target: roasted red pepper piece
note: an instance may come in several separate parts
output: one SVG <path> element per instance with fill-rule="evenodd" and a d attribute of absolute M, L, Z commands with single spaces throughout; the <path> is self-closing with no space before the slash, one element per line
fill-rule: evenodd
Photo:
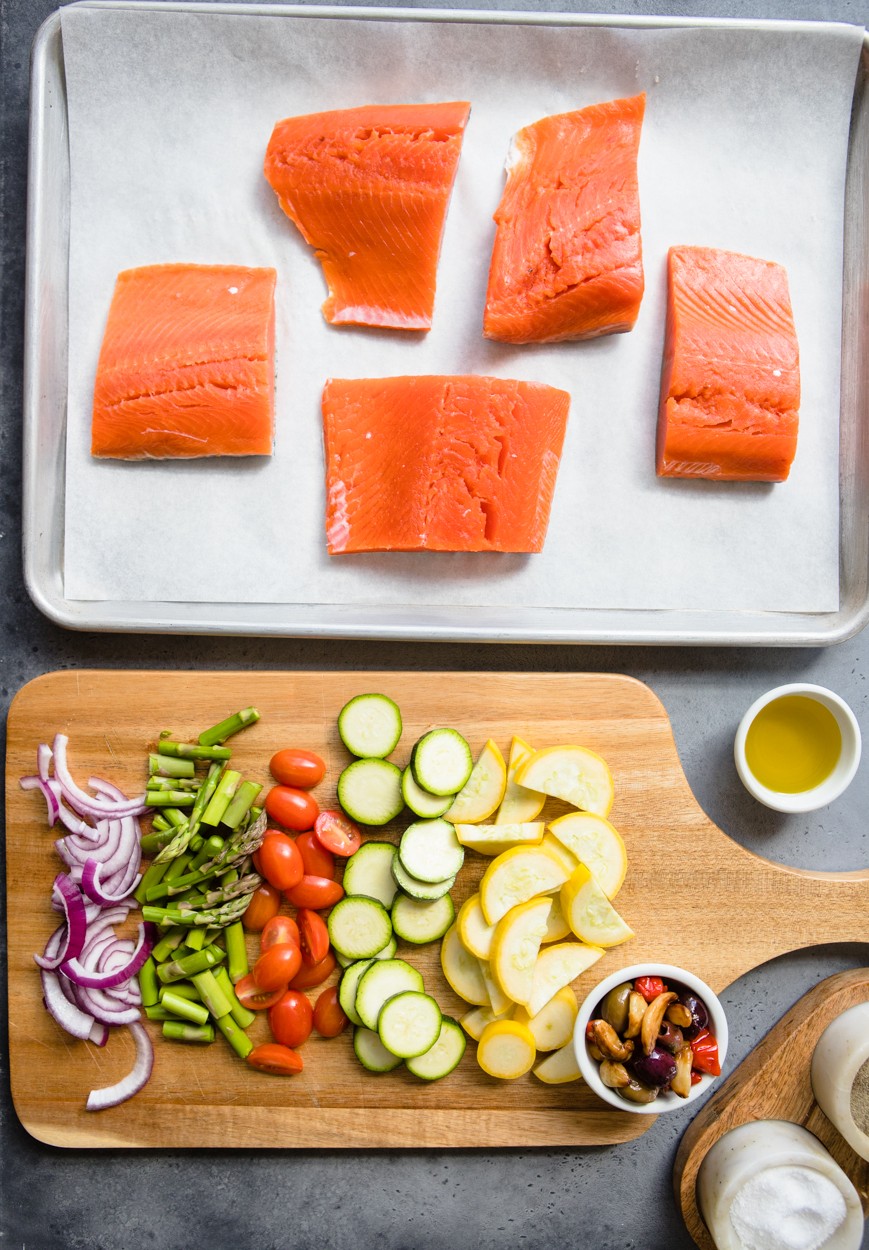
<path fill-rule="evenodd" d="M 647 1003 L 651 1002 L 661 994 L 665 992 L 666 987 L 661 978 L 654 976 L 645 976 L 637 978 L 634 984 L 635 990 L 640 993 Z"/>
<path fill-rule="evenodd" d="M 707 1073 L 713 1076 L 718 1076 L 721 1071 L 719 1059 L 717 1039 L 707 1029 L 703 1029 L 690 1042 L 693 1057 L 692 1068 L 697 1071 Z"/>

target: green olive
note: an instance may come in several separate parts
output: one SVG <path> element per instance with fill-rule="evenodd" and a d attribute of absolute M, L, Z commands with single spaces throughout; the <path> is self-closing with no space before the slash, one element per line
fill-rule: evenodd
<path fill-rule="evenodd" d="M 660 1092 L 659 1088 L 648 1086 L 632 1078 L 626 1086 L 618 1088 L 617 1092 L 626 1099 L 632 1102 L 640 1104 L 648 1104 L 655 1100 Z"/>
<path fill-rule="evenodd" d="M 615 987 L 606 994 L 602 1004 L 601 1015 L 620 1036 L 628 1026 L 628 1006 L 632 985 L 628 982 Z"/>

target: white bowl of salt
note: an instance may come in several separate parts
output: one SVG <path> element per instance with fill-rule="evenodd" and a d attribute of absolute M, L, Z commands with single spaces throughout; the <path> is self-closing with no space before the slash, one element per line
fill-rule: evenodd
<path fill-rule="evenodd" d="M 697 1194 L 699 1208 L 718 1250 L 861 1250 L 864 1224 L 860 1197 L 850 1180 L 821 1143 L 804 1128 L 786 1121 L 760 1120 L 739 1126 L 721 1137 L 705 1156 L 698 1173 Z"/>

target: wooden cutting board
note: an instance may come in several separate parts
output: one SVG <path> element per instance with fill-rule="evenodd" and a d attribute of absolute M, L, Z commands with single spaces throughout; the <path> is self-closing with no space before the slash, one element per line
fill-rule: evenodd
<path fill-rule="evenodd" d="M 700 1250 L 715 1250 L 715 1245 L 698 1207 L 696 1189 L 697 1174 L 707 1153 L 722 1136 L 739 1125 L 758 1120 L 785 1120 L 806 1128 L 824 1145 L 858 1190 L 865 1214 L 869 1214 L 869 1164 L 854 1151 L 820 1109 L 812 1091 L 811 1066 L 816 1045 L 827 1026 L 850 1007 L 869 1001 L 869 968 L 841 972 L 822 981 L 798 1001 L 704 1105 L 682 1137 L 674 1166 L 675 1196 L 688 1230 Z"/>
<path fill-rule="evenodd" d="M 616 796 L 611 818 L 624 837 L 629 857 L 628 874 L 617 904 L 637 936 L 609 953 L 574 985 L 580 999 L 611 971 L 646 959 L 688 967 L 718 990 L 772 956 L 819 942 L 869 940 L 869 872 L 821 874 L 778 867 L 740 848 L 707 818 L 692 795 L 680 765 L 666 711 L 650 689 L 633 679 L 615 675 L 409 672 L 177 672 L 67 671 L 45 675 L 20 690 L 9 712 L 7 756 L 7 847 L 10 1061 L 13 1102 L 27 1131 L 49 1144 L 77 1147 L 468 1147 L 612 1144 L 632 1139 L 647 1130 L 654 1119 L 611 1110 L 579 1083 L 547 1087 L 530 1074 L 516 1082 L 497 1082 L 477 1068 L 472 1042 L 459 1068 L 441 1083 L 420 1083 L 403 1069 L 377 1077 L 355 1063 L 348 1033 L 331 1040 L 312 1038 L 303 1046 L 304 1072 L 290 1080 L 255 1073 L 219 1041 L 203 1050 L 156 1038 L 155 1072 L 143 1092 L 120 1107 L 93 1114 L 83 1110 L 87 1092 L 117 1079 L 132 1067 L 133 1045 L 123 1031 L 102 1051 L 64 1035 L 43 1009 L 33 952 L 41 951 L 57 920 L 49 905 L 50 885 L 59 867 L 41 796 L 18 788 L 18 777 L 35 771 L 36 746 L 61 730 L 70 736 L 70 763 L 77 778 L 103 774 L 132 795 L 144 786 L 147 750 L 164 728 L 185 739 L 248 703 L 260 708 L 261 722 L 232 740 L 234 766 L 267 784 L 269 757 L 280 746 L 304 746 L 319 752 L 328 763 L 327 777 L 316 793 L 322 807 L 333 803 L 338 774 L 348 759 L 336 731 L 336 715 L 347 698 L 368 689 L 388 693 L 403 709 L 404 735 L 392 758 L 403 765 L 415 738 L 431 727 L 450 724 L 465 734 L 476 752 L 490 736 L 507 752 L 513 733 L 540 747 L 573 740 L 604 755 L 614 774 Z M 442 979 L 436 943 L 409 955 L 445 1011 L 458 1017 L 464 1008 Z M 487 862 L 470 852 L 452 894 L 457 907 L 473 892 Z M 250 1030 L 253 1041 L 267 1040 L 267 1021 L 259 1018 Z M 560 815 L 566 807 L 551 799 L 543 815 Z M 375 834 L 397 838 L 403 822 Z"/>

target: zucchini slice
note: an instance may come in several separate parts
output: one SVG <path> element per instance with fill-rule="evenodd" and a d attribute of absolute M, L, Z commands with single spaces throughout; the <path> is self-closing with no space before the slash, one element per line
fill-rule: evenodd
<path fill-rule="evenodd" d="M 355 1004 L 356 1011 L 365 1026 L 376 1031 L 379 1014 L 384 1004 L 393 996 L 408 990 L 422 991 L 424 987 L 422 975 L 403 960 L 394 959 L 383 961 L 374 961 L 361 975 L 357 988 Z"/>
<path fill-rule="evenodd" d="M 337 786 L 337 797 L 343 809 L 355 820 L 371 826 L 383 826 L 397 816 L 404 809 L 404 800 L 401 787 L 401 770 L 391 762 L 378 758 L 363 758 L 355 761 L 341 772 Z"/>
<path fill-rule="evenodd" d="M 428 821 L 418 821 L 408 826 L 401 838 L 398 854 L 402 865 L 406 872 L 420 881 L 432 883 L 444 880 L 459 873 L 464 861 L 464 849 L 458 839 L 454 826 L 442 818 Z"/>
<path fill-rule="evenodd" d="M 338 716 L 338 729 L 340 737 L 349 751 L 358 757 L 382 758 L 390 754 L 397 745 L 402 733 L 402 719 L 398 706 L 384 694 L 366 693 L 354 697 L 345 704 Z"/>
<path fill-rule="evenodd" d="M 418 900 L 405 895 L 400 896 L 394 903 L 391 918 L 394 931 L 399 938 L 415 944 L 427 943 L 441 939 L 455 920 L 455 907 L 448 893 L 435 900 Z"/>
<path fill-rule="evenodd" d="M 376 1073 L 384 1073 L 392 1070 L 399 1066 L 402 1062 L 401 1058 L 394 1055 L 384 1047 L 376 1031 L 372 1031 L 365 1026 L 355 1027 L 353 1041 L 354 1051 L 360 1063 L 369 1071 Z"/>
<path fill-rule="evenodd" d="M 339 1004 L 352 1024 L 360 1027 L 362 1022 L 356 1011 L 355 1002 L 359 979 L 374 960 L 368 959 L 351 963 L 345 970 L 340 981 L 338 991 Z"/>
<path fill-rule="evenodd" d="M 454 801 L 454 795 L 436 796 L 419 786 L 414 777 L 412 769 L 409 764 L 402 773 L 402 792 L 406 806 L 419 817 L 431 819 L 444 815 Z"/>
<path fill-rule="evenodd" d="M 466 1038 L 458 1023 L 451 1017 L 443 1016 L 439 1037 L 430 1050 L 419 1056 L 407 1060 L 406 1067 L 412 1074 L 424 1080 L 436 1080 L 446 1076 L 455 1069 L 462 1058 L 466 1048 Z"/>
<path fill-rule="evenodd" d="M 337 952 L 356 960 L 372 958 L 387 945 L 392 936 L 392 925 L 389 914 L 381 902 L 375 899 L 359 895 L 345 896 L 330 911 L 327 924 L 331 944 Z"/>
<path fill-rule="evenodd" d="M 376 960 L 384 960 L 393 958 L 397 949 L 397 942 L 394 934 L 387 945 L 373 957 Z M 335 952 L 337 962 L 342 969 L 346 969 L 356 961 L 349 957 Z"/>
<path fill-rule="evenodd" d="M 391 870 L 396 851 L 394 845 L 387 842 L 371 841 L 363 844 L 346 862 L 342 883 L 346 896 L 361 895 L 379 900 L 386 908 L 390 908 L 397 892 L 397 886 Z"/>
<path fill-rule="evenodd" d="M 473 758 L 469 744 L 455 729 L 439 728 L 430 731 L 417 741 L 412 751 L 411 764 L 414 777 L 419 786 L 433 794 L 443 796 L 457 793 L 462 789 L 470 776 L 473 766 Z"/>
<path fill-rule="evenodd" d="M 451 876 L 440 882 L 429 883 L 421 881 L 408 873 L 401 863 L 397 851 L 392 862 L 392 873 L 395 880 L 400 889 L 412 898 L 422 900 L 436 900 L 449 893 L 455 883 L 455 875 Z"/>
<path fill-rule="evenodd" d="M 378 1034 L 383 1045 L 393 1054 L 405 1059 L 412 1058 L 425 1054 L 436 1042 L 440 1034 L 442 1019 L 442 1013 L 435 999 L 422 991 L 408 990 L 390 997 L 380 1011 L 378 1019 Z"/>

